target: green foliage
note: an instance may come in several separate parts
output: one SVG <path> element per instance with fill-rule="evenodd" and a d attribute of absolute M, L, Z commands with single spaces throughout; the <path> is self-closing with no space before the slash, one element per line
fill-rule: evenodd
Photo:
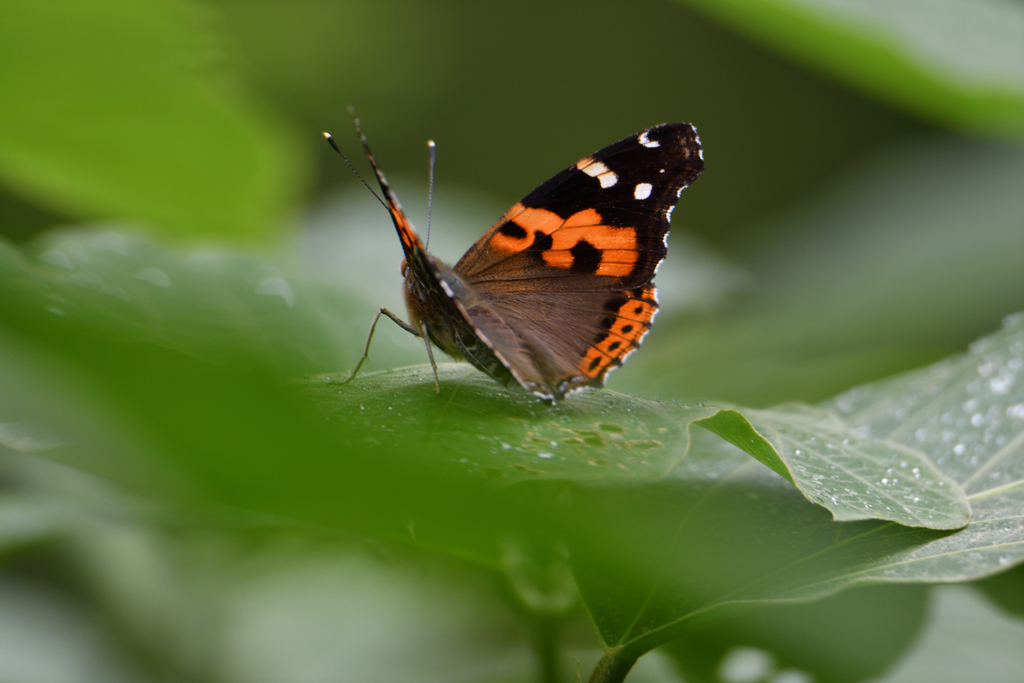
<path fill-rule="evenodd" d="M 757 39 L 886 100 L 944 124 L 1020 139 L 1024 130 L 1024 11 L 1019 4 L 989 0 L 969 2 L 961 0 L 924 4 L 911 0 L 877 3 L 849 0 L 830 2 L 823 0 L 688 0 L 691 5 L 734 26 Z"/>
<path fill-rule="evenodd" d="M 37 680 L 44 664 L 32 652 L 57 652 L 52 680 L 201 681 L 356 680 L 570 680 L 574 656 L 593 681 L 779 681 L 807 675 L 820 682 L 1009 679 L 1019 669 L 1024 555 L 1024 320 L 1024 298 L 1021 124 L 1020 11 L 1010 3 L 751 2 L 685 3 L 861 90 L 954 133 L 926 126 L 797 70 L 674 5 L 640 14 L 617 3 L 506 8 L 502 35 L 533 35 L 532 44 L 498 45 L 472 2 L 412 9 L 394 22 L 361 3 L 146 2 L 11 6 L 0 29 L 0 165 L 0 232 L 22 238 L 45 224 L 52 228 L 21 244 L 0 238 L 0 629 L 0 679 Z M 441 363 L 439 396 L 420 342 L 381 321 L 365 374 L 344 385 L 378 306 L 399 307 L 398 246 L 386 216 L 370 197 L 309 189 L 311 212 L 283 239 L 284 216 L 299 213 L 303 139 L 342 122 L 341 105 L 368 100 L 385 168 L 395 139 L 422 141 L 417 119 L 436 109 L 439 130 L 459 129 L 448 167 L 474 188 L 500 184 L 515 194 L 608 139 L 660 119 L 692 118 L 701 127 L 710 169 L 676 211 L 676 222 L 703 226 L 710 242 L 676 234 L 658 281 L 663 310 L 643 350 L 602 389 L 550 405 L 515 387 L 502 387 L 463 364 Z M 433 250 L 451 261 L 503 209 L 502 203 L 444 183 L 437 189 Z M 601 62 L 577 37 L 616 36 Z M 180 239 L 274 236 L 261 247 Z M 591 102 L 598 86 L 607 112 L 543 104 Z M 410 96 L 454 102 L 447 107 L 408 107 Z M 491 141 L 511 146 L 491 159 L 473 157 Z"/>
<path fill-rule="evenodd" d="M 689 621 L 730 605 L 812 599 L 869 581 L 965 581 L 1017 563 L 1024 554 L 1020 492 L 1024 394 L 1014 378 L 1024 363 L 1024 317 L 1009 319 L 1005 330 L 977 343 L 969 355 L 844 394 L 824 408 L 789 405 L 770 410 L 681 405 L 594 391 L 551 407 L 518 390 L 505 390 L 463 365 L 442 365 L 442 394 L 435 397 L 429 366 L 375 373 L 340 386 L 341 375 L 316 375 L 296 385 L 286 378 L 298 370 L 353 361 L 359 337 L 332 347 L 338 316 L 361 308 L 250 257 L 228 252 L 174 252 L 138 238 L 103 232 L 57 236 L 29 249 L 37 265 L 9 248 L 0 282 L 8 320 L 22 336 L 66 359 L 57 377 L 20 342 L 9 340 L 4 402 L 10 423 L 4 443 L 177 498 L 182 495 L 319 524 L 430 549 L 501 572 L 525 551 L 526 563 L 560 564 L 557 547 L 566 546 L 573 579 L 604 644 L 629 660 L 687 630 Z M 541 584 L 529 569 L 516 589 L 525 603 L 568 604 Z M 144 433 L 142 444 L 123 445 L 125 417 Z M 86 392 L 76 396 L 63 387 L 73 375 Z M 51 407 L 65 404 L 56 420 Z"/>
<path fill-rule="evenodd" d="M 125 217 L 174 234 L 266 235 L 276 228 L 296 190 L 297 154 L 282 130 L 227 75 L 212 68 L 220 58 L 217 41 L 204 26 L 210 17 L 192 4 L 158 0 L 132 4 L 110 0 L 40 4 L 21 0 L 6 5 L 0 33 L 0 90 L 5 94 L 0 103 L 0 172 L 6 184 L 61 211 L 92 217 Z"/>

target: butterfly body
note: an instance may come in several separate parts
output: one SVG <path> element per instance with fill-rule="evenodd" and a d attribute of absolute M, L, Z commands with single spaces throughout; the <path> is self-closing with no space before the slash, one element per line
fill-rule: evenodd
<path fill-rule="evenodd" d="M 481 316 L 480 307 L 485 305 L 474 288 L 453 270 L 423 250 L 419 250 L 418 257 L 410 267 L 406 259 L 403 293 L 411 326 L 418 330 L 426 329 L 430 341 L 453 359 L 467 361 L 504 385 L 509 385 L 515 381 L 509 370 L 488 346 L 468 321 L 467 308 Z M 422 278 L 424 272 L 431 273 L 432 277 Z"/>
<path fill-rule="evenodd" d="M 705 168 L 699 137 L 691 124 L 673 123 L 650 128 L 615 143 L 563 170 L 517 203 L 482 236 L 452 268 L 428 254 L 377 165 L 360 130 L 360 136 L 382 188 L 405 254 L 403 292 L 410 320 L 408 327 L 388 311 L 388 315 L 415 334 L 425 337 L 451 357 L 465 360 L 505 385 L 516 383 L 540 397 L 552 401 L 589 386 L 602 386 L 608 373 L 621 365 L 645 338 L 659 306 L 652 280 L 667 250 L 670 215 L 681 193 Z"/>

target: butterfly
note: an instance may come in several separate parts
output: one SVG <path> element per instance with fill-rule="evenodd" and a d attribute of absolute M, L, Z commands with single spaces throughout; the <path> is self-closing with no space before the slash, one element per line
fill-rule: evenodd
<path fill-rule="evenodd" d="M 666 254 L 671 214 L 681 193 L 705 169 L 701 142 L 692 124 L 668 123 L 645 129 L 584 158 L 548 180 L 513 206 L 450 267 L 428 253 L 379 167 L 357 119 L 353 116 L 356 132 L 378 180 L 405 255 L 401 268 L 408 323 L 384 307 L 374 318 L 362 357 L 345 384 L 355 377 L 368 355 L 372 335 L 382 314 L 412 334 L 423 339 L 440 393 L 431 343 L 455 359 L 464 359 L 505 386 L 517 383 L 540 398 L 553 402 L 587 387 L 597 387 L 639 347 L 657 314 L 658 301 L 653 279 Z M 328 133 L 323 133 L 337 153 L 344 155 Z"/>

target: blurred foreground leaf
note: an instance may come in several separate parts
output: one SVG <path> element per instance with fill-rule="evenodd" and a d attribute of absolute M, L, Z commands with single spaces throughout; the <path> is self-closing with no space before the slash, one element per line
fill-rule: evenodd
<path fill-rule="evenodd" d="M 1024 381 L 1024 316 L 1008 317 L 1005 329 L 975 344 L 970 355 L 847 393 L 824 407 L 786 405 L 768 410 L 678 405 L 592 390 L 551 407 L 519 389 L 504 389 L 466 365 L 443 365 L 440 397 L 427 366 L 366 375 L 345 386 L 333 383 L 346 373 L 295 379 L 296 374 L 351 360 L 362 344 L 362 329 L 334 339 L 335 316 L 367 306 L 236 253 L 181 252 L 113 232 L 56 236 L 22 251 L 4 247 L 1 257 L 0 411 L 8 445 L 75 465 L 199 510 L 226 506 L 425 547 L 509 576 L 527 609 L 560 614 L 572 601 L 571 581 L 554 568 L 567 554 L 573 578 L 610 657 L 627 661 L 684 632 L 705 615 L 744 604 L 810 600 L 865 582 L 965 581 L 1006 569 L 1024 558 Z"/>
<path fill-rule="evenodd" d="M 173 249 L 129 232 L 101 229 L 50 233 L 19 250 L 0 242 L 0 307 L 53 339 L 87 330 L 125 340 L 150 343 L 223 364 L 255 362 L 289 373 L 323 371 L 348 364 L 355 356 L 351 353 L 365 335 L 348 324 L 347 318 L 371 317 L 372 307 L 337 289 L 294 277 L 287 266 L 278 266 L 247 253 L 215 248 Z"/>
<path fill-rule="evenodd" d="M 994 0 L 737 0 L 724 1 L 689 0 L 689 4 L 732 25 L 759 40 L 841 78 L 875 96 L 901 106 L 924 117 L 963 128 L 1019 138 L 1024 135 L 1024 8 L 1019 3 Z"/>
<path fill-rule="evenodd" d="M 193 3 L 157 0 L 129 3 L 107 0 L 85 3 L 66 0 L 42 3 L 20 0 L 5 4 L 0 37 L 0 178 L 40 203 L 82 217 L 129 218 L 165 231 L 196 234 L 265 235 L 280 222 L 297 188 L 298 159 L 283 130 L 222 74 L 215 39 L 208 33 L 209 16 Z"/>

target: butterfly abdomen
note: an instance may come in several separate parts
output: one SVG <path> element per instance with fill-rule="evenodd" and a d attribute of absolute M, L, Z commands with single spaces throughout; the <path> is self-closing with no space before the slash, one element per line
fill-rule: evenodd
<path fill-rule="evenodd" d="M 416 266 L 407 269 L 403 292 L 411 324 L 415 329 L 420 330 L 425 326 L 431 342 L 454 360 L 466 360 L 477 368 L 503 384 L 508 385 L 516 381 L 512 374 L 483 337 L 466 321 L 466 308 L 476 308 L 480 303 L 475 291 L 450 269 L 423 251 L 413 256 Z M 433 277 L 424 282 L 417 275 L 428 268 Z"/>

